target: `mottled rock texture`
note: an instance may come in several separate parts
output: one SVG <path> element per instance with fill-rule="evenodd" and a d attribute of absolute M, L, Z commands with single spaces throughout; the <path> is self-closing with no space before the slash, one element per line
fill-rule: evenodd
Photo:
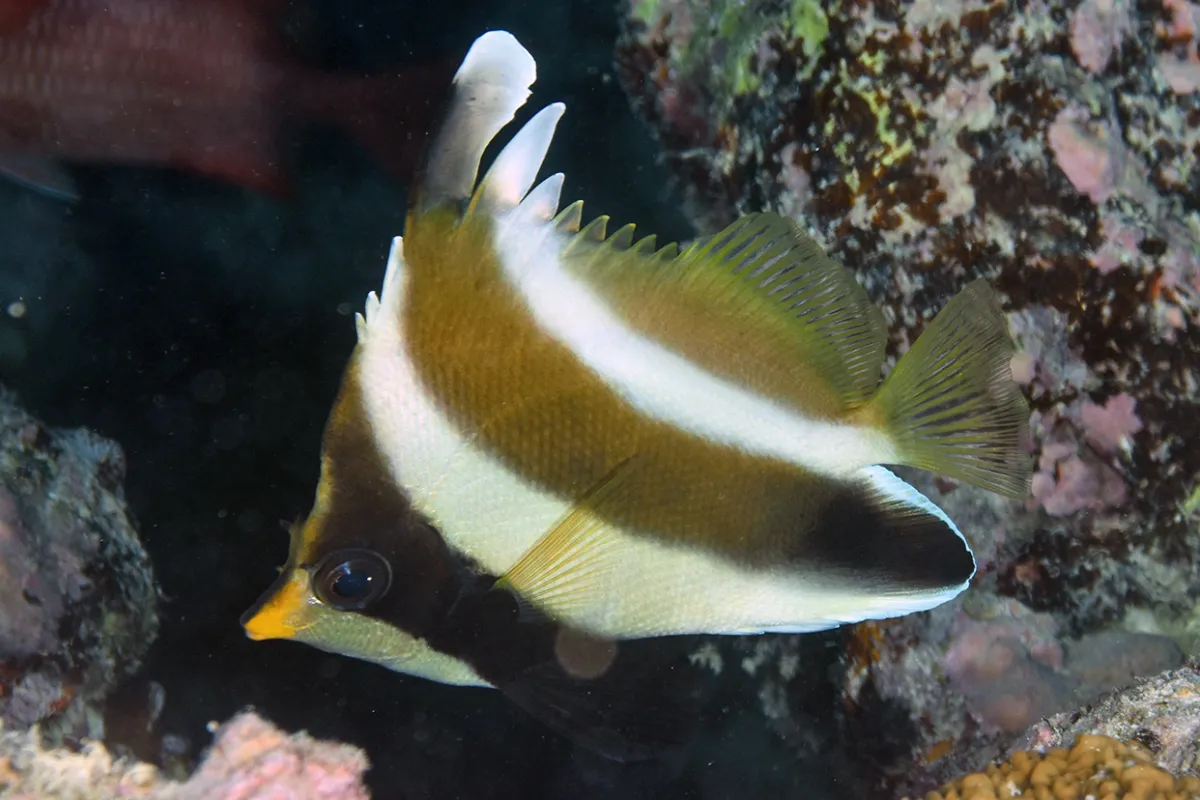
<path fill-rule="evenodd" d="M 113 756 L 102 744 L 93 742 L 77 750 L 43 748 L 28 732 L 0 732 L 0 786 L 6 797 L 22 800 L 103 800 L 116 797 L 141 798 L 148 800 L 365 800 L 369 795 L 361 780 L 369 764 L 363 752 L 352 746 L 315 740 L 304 733 L 286 734 L 253 713 L 243 713 L 215 729 L 215 738 L 199 767 L 187 781 L 167 781 L 154 766 Z"/>
<path fill-rule="evenodd" d="M 971 279 L 985 276 L 1000 292 L 1017 347 L 1012 369 L 1031 402 L 1035 477 L 1028 502 L 1012 503 L 931 475 L 914 481 L 959 523 L 978 555 L 981 570 L 969 592 L 936 612 L 850 630 L 842 680 L 844 735 L 869 766 L 882 797 L 899 786 L 929 785 L 947 753 L 1003 743 L 1041 716 L 1074 706 L 1102 690 L 1180 663 L 1180 649 L 1196 652 L 1200 583 L 1200 213 L 1200 5 L 1182 0 L 1061 0 L 1006 3 L 977 0 L 748 0 L 630 0 L 617 58 L 634 105 L 657 133 L 699 232 L 711 232 L 741 213 L 769 209 L 790 215 L 851 269 L 884 310 L 892 331 L 891 355 L 900 355 L 947 300 Z"/>
<path fill-rule="evenodd" d="M 124 458 L 119 446 L 85 430 L 49 429 L 15 405 L 14 398 L 0 389 L 0 718 L 8 729 L 22 730 L 38 723 L 51 741 L 101 734 L 101 703 L 114 687 L 137 670 L 157 631 L 157 591 L 147 556 L 142 548 L 123 497 Z"/>
<path fill-rule="evenodd" d="M 1112 798 L 1116 800 L 1155 800 L 1159 798 L 1186 800 L 1200 796 L 1200 778 L 1193 776 L 1177 776 L 1157 763 L 1153 752 L 1138 741 L 1122 741 L 1106 736 L 1083 734 L 1065 746 L 1017 752 L 1008 760 L 960 777 L 937 792 L 928 793 L 924 800 L 992 800 L 1015 797 L 1046 797 L 1064 800 L 1081 797 Z"/>
<path fill-rule="evenodd" d="M 1018 740 L 1016 747 L 1061 747 L 1077 736 L 1087 733 L 1096 733 L 1120 739 L 1138 741 L 1154 754 L 1156 762 L 1176 774 L 1200 775 L 1200 661 L 1165 673 L 1108 696 L 1089 707 L 1073 712 L 1057 714 L 1035 725 Z"/>

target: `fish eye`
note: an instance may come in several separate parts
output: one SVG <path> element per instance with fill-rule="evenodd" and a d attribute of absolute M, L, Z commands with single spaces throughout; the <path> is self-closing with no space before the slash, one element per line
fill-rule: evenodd
<path fill-rule="evenodd" d="M 321 602 L 338 610 L 362 610 L 380 599 L 389 590 L 391 579 L 391 570 L 387 561 L 377 553 L 367 550 L 340 550 L 329 554 L 319 563 L 314 573 L 313 584 L 316 595 Z"/>

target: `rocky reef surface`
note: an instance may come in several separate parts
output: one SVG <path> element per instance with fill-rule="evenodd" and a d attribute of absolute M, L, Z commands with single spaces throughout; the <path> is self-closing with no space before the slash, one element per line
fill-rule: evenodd
<path fill-rule="evenodd" d="M 767 209 L 790 215 L 854 272 L 888 316 L 892 356 L 902 353 L 949 297 L 974 277 L 989 278 L 1000 292 L 1018 350 L 1012 369 L 1031 402 L 1035 480 L 1027 503 L 1008 502 L 951 481 L 914 475 L 915 482 L 959 523 L 978 555 L 980 573 L 962 598 L 932 613 L 849 629 L 840 671 L 842 735 L 868 767 L 877 792 L 926 789 L 947 778 L 948 755 L 999 748 L 1039 718 L 1087 702 L 1100 692 L 1173 666 L 1200 649 L 1200 447 L 1200 83 L 1200 5 L 1181 0 L 990 3 L 985 0 L 750 0 L 629 0 L 618 55 L 624 84 L 639 112 L 657 133 L 697 229 L 707 234 L 743 212 Z M 783 709 L 792 684 L 773 671 Z M 786 660 L 806 644 L 771 644 Z"/>
<path fill-rule="evenodd" d="M 31 733 L 0 731 L 0 789 L 13 800 L 103 800 L 116 797 L 164 800 L 365 800 L 369 795 L 361 779 L 369 764 L 364 752 L 352 746 L 315 740 L 304 733 L 286 734 L 253 713 L 246 712 L 214 728 L 214 741 L 194 774 L 185 780 L 170 780 L 151 764 L 114 756 L 101 742 L 90 742 L 80 750 L 46 749 Z"/>
<path fill-rule="evenodd" d="M 1137 740 L 1153 753 L 1157 762 L 1170 772 L 1200 775 L 1200 662 L 1194 662 L 1183 668 L 1167 672 L 1118 692 L 1112 693 L 1091 706 L 1075 712 L 1060 713 L 1038 723 L 1017 740 L 1016 748 L 1032 747 L 1047 748 L 1062 747 L 1078 736 L 1094 733 L 1122 740 Z"/>
<path fill-rule="evenodd" d="M 1200 797 L 1200 673 L 1194 664 L 1177 670 L 1169 671 L 1108 696 L 1093 705 L 1053 716 L 1034 726 L 1017 739 L 1008 755 L 959 778 L 927 796 L 927 800 L 942 800 L 953 796 L 976 799 L 1015 796 L 1020 792 L 1053 792 L 1052 797 L 1123 797 L 1132 798 L 1173 797 L 1188 798 Z"/>
<path fill-rule="evenodd" d="M 7 729 L 23 730 L 37 724 L 52 743 L 103 735 L 102 704 L 119 682 L 136 672 L 157 631 L 157 590 L 147 554 L 142 547 L 123 496 L 124 456 L 119 446 L 84 429 L 64 430 L 48 428 L 15 405 L 14 398 L 0 387 L 0 718 Z"/>
<path fill-rule="evenodd" d="M 376 796 L 852 797 L 922 795 L 1022 749 L 1068 747 L 1076 733 L 1108 732 L 1134 761 L 1132 740 L 1162 761 L 1144 727 L 1102 729 L 1105 711 L 1068 712 L 1139 676 L 1177 667 L 1200 640 L 1197 288 L 1200 6 L 1181 0 L 991 3 L 976 0 L 627 0 L 618 54 L 624 86 L 658 137 L 696 228 L 707 233 L 741 212 L 769 208 L 791 215 L 856 272 L 887 313 L 897 356 L 955 290 L 981 274 L 999 286 L 1020 351 L 1013 368 L 1031 398 L 1037 479 L 1029 504 L 1014 504 L 925 475 L 914 479 L 961 524 L 980 558 L 980 576 L 962 599 L 930 614 L 818 635 L 687 641 L 702 697 L 701 730 L 681 759 L 621 768 L 577 751 L 492 695 L 446 689 L 300 647 L 247 644 L 235 619 L 269 580 L 285 546 L 273 521 L 304 510 L 312 496 L 319 430 L 354 334 L 347 316 L 378 283 L 388 238 L 399 231 L 403 194 L 315 148 L 317 164 L 288 205 L 156 172 L 83 170 L 85 201 L 70 210 L 3 188 L 0 369 L 46 417 L 117 436 L 132 455 L 129 487 L 170 601 L 149 675 L 167 688 L 138 684 L 112 700 L 139 709 L 106 717 L 108 749 L 48 749 L 99 734 L 98 703 L 120 676 L 135 670 L 154 631 L 155 590 L 120 498 L 120 451 L 89 434 L 50 431 L 14 409 L 4 411 L 0 564 L 50 588 L 33 603 L 8 590 L 0 639 L 18 655 L 1 657 L 8 789 L 36 793 L 22 753 L 98 758 L 93 780 L 134 773 L 132 788 L 180 790 L 194 753 L 208 742 L 203 723 L 253 704 L 285 728 L 354 742 L 373 754 Z M 548 67 L 535 90 L 570 107 L 560 137 L 570 196 L 586 196 L 589 211 L 618 214 L 664 236 L 679 233 L 673 205 L 606 76 L 608 39 L 596 34 L 599 3 L 530 4 L 505 18 L 476 14 L 435 24 L 464 29 L 435 46 L 439 54 L 465 44 L 485 27 L 513 28 Z M 392 56 L 414 10 L 361 1 L 342 21 L 354 48 L 373 35 L 379 52 Z M 288 736 L 260 727 L 238 741 L 270 741 L 285 780 L 310 761 Z M 332 761 L 312 758 L 353 793 L 365 765 L 346 749 Z M 1053 713 L 1063 731 L 1062 739 L 1024 739 L 1028 726 Z M 49 745 L 19 730 L 40 719 Z M 136 752 L 159 771 L 119 755 L 140 737 Z"/>

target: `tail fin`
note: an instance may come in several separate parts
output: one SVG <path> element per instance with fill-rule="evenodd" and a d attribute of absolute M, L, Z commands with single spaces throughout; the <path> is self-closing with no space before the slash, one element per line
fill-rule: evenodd
<path fill-rule="evenodd" d="M 297 89 L 298 101 L 306 116 L 341 129 L 362 144 L 384 168 L 398 179 L 407 183 L 412 179 L 430 132 L 443 106 L 453 71 L 453 64 L 449 61 L 402 69 L 398 72 L 367 76 L 340 74 L 309 74 Z"/>
<path fill-rule="evenodd" d="M 908 353 L 902 357 L 867 409 L 892 437 L 901 463 L 942 474 L 1013 498 L 1028 495 L 1032 462 L 1027 452 L 1029 409 L 1010 373 L 1010 364 L 1013 348 L 1004 317 L 985 279 L 968 284 L 929 324 Z"/>

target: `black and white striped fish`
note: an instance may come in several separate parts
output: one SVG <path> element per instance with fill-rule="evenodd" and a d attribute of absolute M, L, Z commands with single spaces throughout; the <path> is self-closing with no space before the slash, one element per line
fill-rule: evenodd
<path fill-rule="evenodd" d="M 308 519 L 294 527 L 288 562 L 279 580 L 243 621 L 252 639 L 289 638 L 445 683 L 497 686 L 545 720 L 611 756 L 628 757 L 659 736 L 598 688 L 616 671 L 613 640 L 693 633 L 801 632 L 930 609 L 964 591 L 976 567 L 966 540 L 943 511 L 880 464 L 921 467 L 1016 498 L 1026 494 L 1031 465 L 1022 448 L 1029 411 L 1010 376 L 1011 341 L 988 286 L 976 281 L 949 302 L 881 384 L 886 332 L 883 318 L 851 274 L 782 216 L 755 213 L 682 250 L 634 237 L 632 225 L 606 236 L 604 216 L 583 227 L 580 202 L 559 211 L 560 173 L 533 186 L 564 106 L 550 104 L 521 127 L 477 184 L 482 152 L 527 99 L 536 72 L 532 56 L 507 32 L 491 32 L 475 41 L 456 76 L 454 95 L 411 202 L 404 238 L 394 242 L 382 289 L 358 319 L 359 338 L 326 430 L 317 498 Z"/>

